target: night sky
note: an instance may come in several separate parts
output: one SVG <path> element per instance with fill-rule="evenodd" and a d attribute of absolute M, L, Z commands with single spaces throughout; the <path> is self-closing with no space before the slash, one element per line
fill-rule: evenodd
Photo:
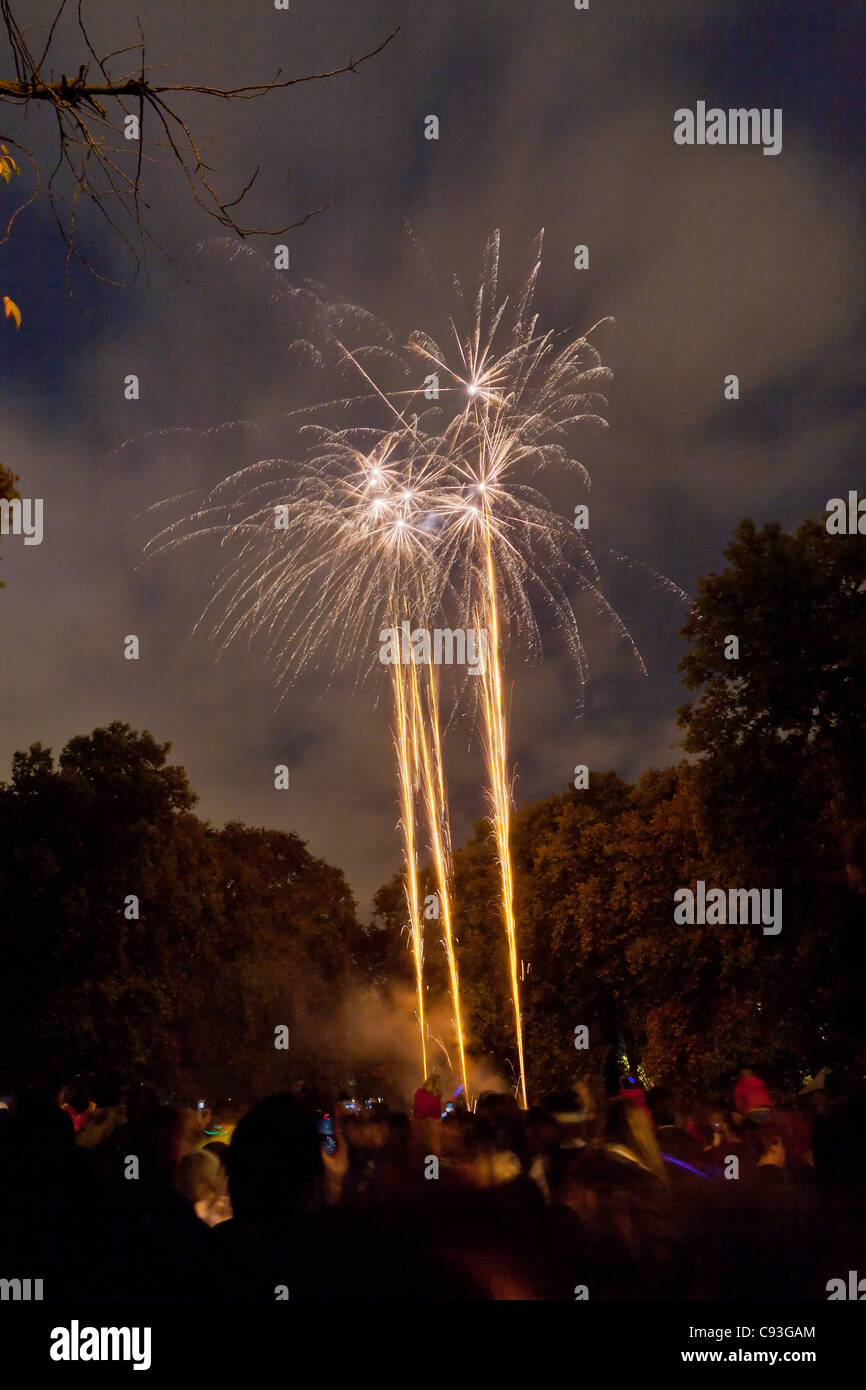
<path fill-rule="evenodd" d="M 589 495 L 576 474 L 543 478 L 544 491 L 565 514 L 589 501 L 590 534 L 607 588 L 647 667 L 590 603 L 578 600 L 591 667 L 582 716 L 573 672 L 552 633 L 539 666 L 513 655 L 512 745 L 518 803 L 563 791 L 577 762 L 630 777 L 677 759 L 676 707 L 687 697 L 676 673 L 687 604 L 653 578 L 656 570 L 693 595 L 699 576 L 720 568 L 732 530 L 745 516 L 792 527 L 861 483 L 866 365 L 863 193 L 865 25 L 854 4 L 716 0 L 594 0 L 581 12 L 569 0 L 293 1 L 288 13 L 263 0 L 87 6 L 96 47 L 105 52 L 135 41 L 139 13 L 153 64 L 173 61 L 170 80 L 229 85 L 338 67 L 401 28 L 393 43 L 357 72 L 237 104 L 188 97 L 182 104 L 229 198 L 261 164 L 245 217 L 277 227 L 328 200 L 335 205 L 286 237 L 250 241 L 265 261 L 235 256 L 164 153 L 147 171 L 148 222 L 180 269 L 150 257 L 150 283 L 111 289 L 74 270 L 75 303 L 63 284 L 63 249 L 45 199 L 23 213 L 0 255 L 0 289 L 22 308 L 21 332 L 3 321 L 1 461 L 20 475 L 22 495 L 45 499 L 44 543 L 0 542 L 2 686 L 0 776 L 8 776 L 11 754 L 37 740 L 54 748 L 115 718 L 151 731 L 187 769 L 204 817 L 293 829 L 347 874 L 361 906 L 400 865 L 385 697 L 345 676 L 312 671 L 279 699 L 262 648 L 233 647 L 222 658 L 196 625 L 218 563 L 206 545 L 140 566 L 149 507 L 291 444 L 283 416 L 304 390 L 286 353 L 293 322 L 272 263 L 274 241 L 288 241 L 293 267 L 385 318 L 401 339 L 438 313 L 404 226 L 409 222 L 437 268 L 473 280 L 487 233 L 501 228 L 506 278 L 516 285 L 538 227 L 546 228 L 539 303 L 544 326 L 585 328 L 611 315 L 594 340 L 613 371 L 608 432 L 580 434 L 576 451 L 593 478 Z M 769 158 L 757 147 L 677 147 L 674 110 L 697 105 L 782 108 L 783 152 Z M 451 729 L 447 750 L 455 843 L 484 811 L 481 760 L 467 721 Z M 81 213 L 80 241 L 105 272 L 122 279 L 130 262 L 94 216 Z M 3 130 L 51 161 L 51 114 L 4 110 Z M 74 72 L 84 57 L 74 23 L 59 32 L 56 66 Z M 290 765 L 291 791 L 273 790 L 274 763 Z M 141 660 L 123 660 L 123 637 L 140 636 Z M 141 400 L 124 401 L 125 374 L 140 376 Z M 740 377 L 740 401 L 723 399 L 724 376 Z M 590 269 L 573 269 L 574 245 L 589 245 Z M 219 422 L 244 420 L 249 426 L 195 439 Z M 29 24 L 53 14 L 54 5 L 27 4 Z M 440 140 L 424 140 L 424 117 L 439 117 Z"/>

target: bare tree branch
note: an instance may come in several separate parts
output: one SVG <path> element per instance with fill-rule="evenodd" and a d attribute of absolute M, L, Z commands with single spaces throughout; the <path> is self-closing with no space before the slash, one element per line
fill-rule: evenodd
<path fill-rule="evenodd" d="M 230 100 L 253 100 L 293 86 L 355 72 L 393 41 L 398 29 L 360 57 L 326 71 L 286 78 L 279 69 L 270 81 L 225 88 L 199 84 L 154 82 L 154 73 L 163 70 L 146 64 L 145 37 L 139 24 L 139 42 L 99 57 L 83 17 L 83 0 L 77 0 L 76 21 L 87 56 L 74 76 L 42 73 L 69 0 L 60 0 L 38 58 L 32 51 L 14 13 L 11 0 L 0 0 L 0 36 L 5 28 L 15 77 L 0 78 L 0 102 L 20 108 L 45 106 L 54 113 L 57 132 L 57 158 L 46 183 L 49 204 L 66 251 L 66 279 L 71 291 L 70 267 L 78 259 L 96 278 L 105 279 L 76 244 L 76 214 L 82 198 L 93 205 L 131 252 L 136 267 L 133 280 L 142 269 L 147 278 L 147 247 L 149 243 L 171 259 L 144 222 L 143 211 L 149 207 L 142 187 L 144 168 L 158 157 L 148 151 L 165 151 L 180 165 L 195 202 L 223 227 L 242 238 L 257 235 L 280 235 L 309 221 L 330 203 L 310 210 L 297 220 L 275 229 L 243 224 L 234 213 L 253 186 L 260 171 L 258 165 L 236 196 L 224 197 L 216 190 L 214 171 L 204 159 L 200 140 L 172 102 L 178 93 Z M 43 184 L 36 159 L 27 147 L 0 133 L 0 139 L 27 156 L 34 172 L 34 188 L 0 230 L 0 246 L 8 238 L 18 215 L 37 198 Z M 118 160 L 130 151 L 123 125 L 137 110 L 138 148 L 134 171 L 128 173 Z M 108 66 L 112 59 L 136 51 L 141 55 L 137 71 L 114 77 Z M 144 141 L 145 118 L 155 122 L 157 138 Z M 59 181 L 64 174 L 72 178 L 72 196 L 64 195 Z"/>

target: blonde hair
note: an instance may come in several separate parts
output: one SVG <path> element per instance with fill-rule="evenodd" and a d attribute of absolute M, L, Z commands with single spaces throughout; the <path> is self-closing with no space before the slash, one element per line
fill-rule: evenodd
<path fill-rule="evenodd" d="M 649 1116 L 643 1106 L 637 1102 L 626 1098 L 618 1098 L 609 1102 L 606 1118 L 605 1129 L 609 1141 L 615 1142 L 630 1150 L 645 1168 L 666 1184 L 667 1176 Z"/>

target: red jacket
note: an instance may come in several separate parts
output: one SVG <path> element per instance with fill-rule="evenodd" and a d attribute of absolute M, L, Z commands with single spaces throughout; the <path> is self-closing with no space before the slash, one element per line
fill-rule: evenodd
<path fill-rule="evenodd" d="M 754 1109 L 772 1108 L 772 1101 L 769 1093 L 764 1083 L 757 1076 L 749 1075 L 740 1079 L 735 1086 L 734 1095 L 735 1108 L 742 1116 Z"/>
<path fill-rule="evenodd" d="M 82 1112 L 76 1112 L 69 1104 L 63 1104 L 60 1108 L 68 1114 L 73 1122 L 74 1130 L 76 1135 L 82 1131 L 90 1121 L 91 1115 L 89 1109 Z"/>
<path fill-rule="evenodd" d="M 643 1089 L 639 1087 L 630 1088 L 622 1087 L 617 1094 L 617 1099 L 628 1099 L 639 1105 L 649 1113 L 646 1101 L 646 1095 Z"/>
<path fill-rule="evenodd" d="M 440 1119 L 442 1110 L 441 1097 L 421 1087 L 415 1092 L 413 1113 L 415 1118 L 431 1118 Z"/>

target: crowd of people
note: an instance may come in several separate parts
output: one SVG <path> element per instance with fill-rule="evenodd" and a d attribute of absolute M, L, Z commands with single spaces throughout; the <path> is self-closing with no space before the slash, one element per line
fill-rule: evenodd
<path fill-rule="evenodd" d="M 827 1298 L 827 1284 L 863 1264 L 859 1230 L 866 1194 L 866 1086 L 856 1071 L 823 1070 L 787 1105 L 748 1067 L 722 1101 L 683 1105 L 674 1093 L 625 1074 L 612 1097 L 591 1077 L 576 1078 L 571 1089 L 522 1111 L 512 1095 L 488 1091 L 467 1106 L 461 1092 L 445 1098 L 437 1075 L 424 1080 L 410 1113 L 345 1095 L 330 1101 L 306 1088 L 269 1096 L 250 1106 L 166 1105 L 149 1087 L 123 1087 L 116 1074 L 72 1085 L 19 1088 L 0 1107 L 0 1185 L 5 1205 L 0 1231 L 0 1277 L 42 1279 L 45 1299 L 600 1299 Z"/>

